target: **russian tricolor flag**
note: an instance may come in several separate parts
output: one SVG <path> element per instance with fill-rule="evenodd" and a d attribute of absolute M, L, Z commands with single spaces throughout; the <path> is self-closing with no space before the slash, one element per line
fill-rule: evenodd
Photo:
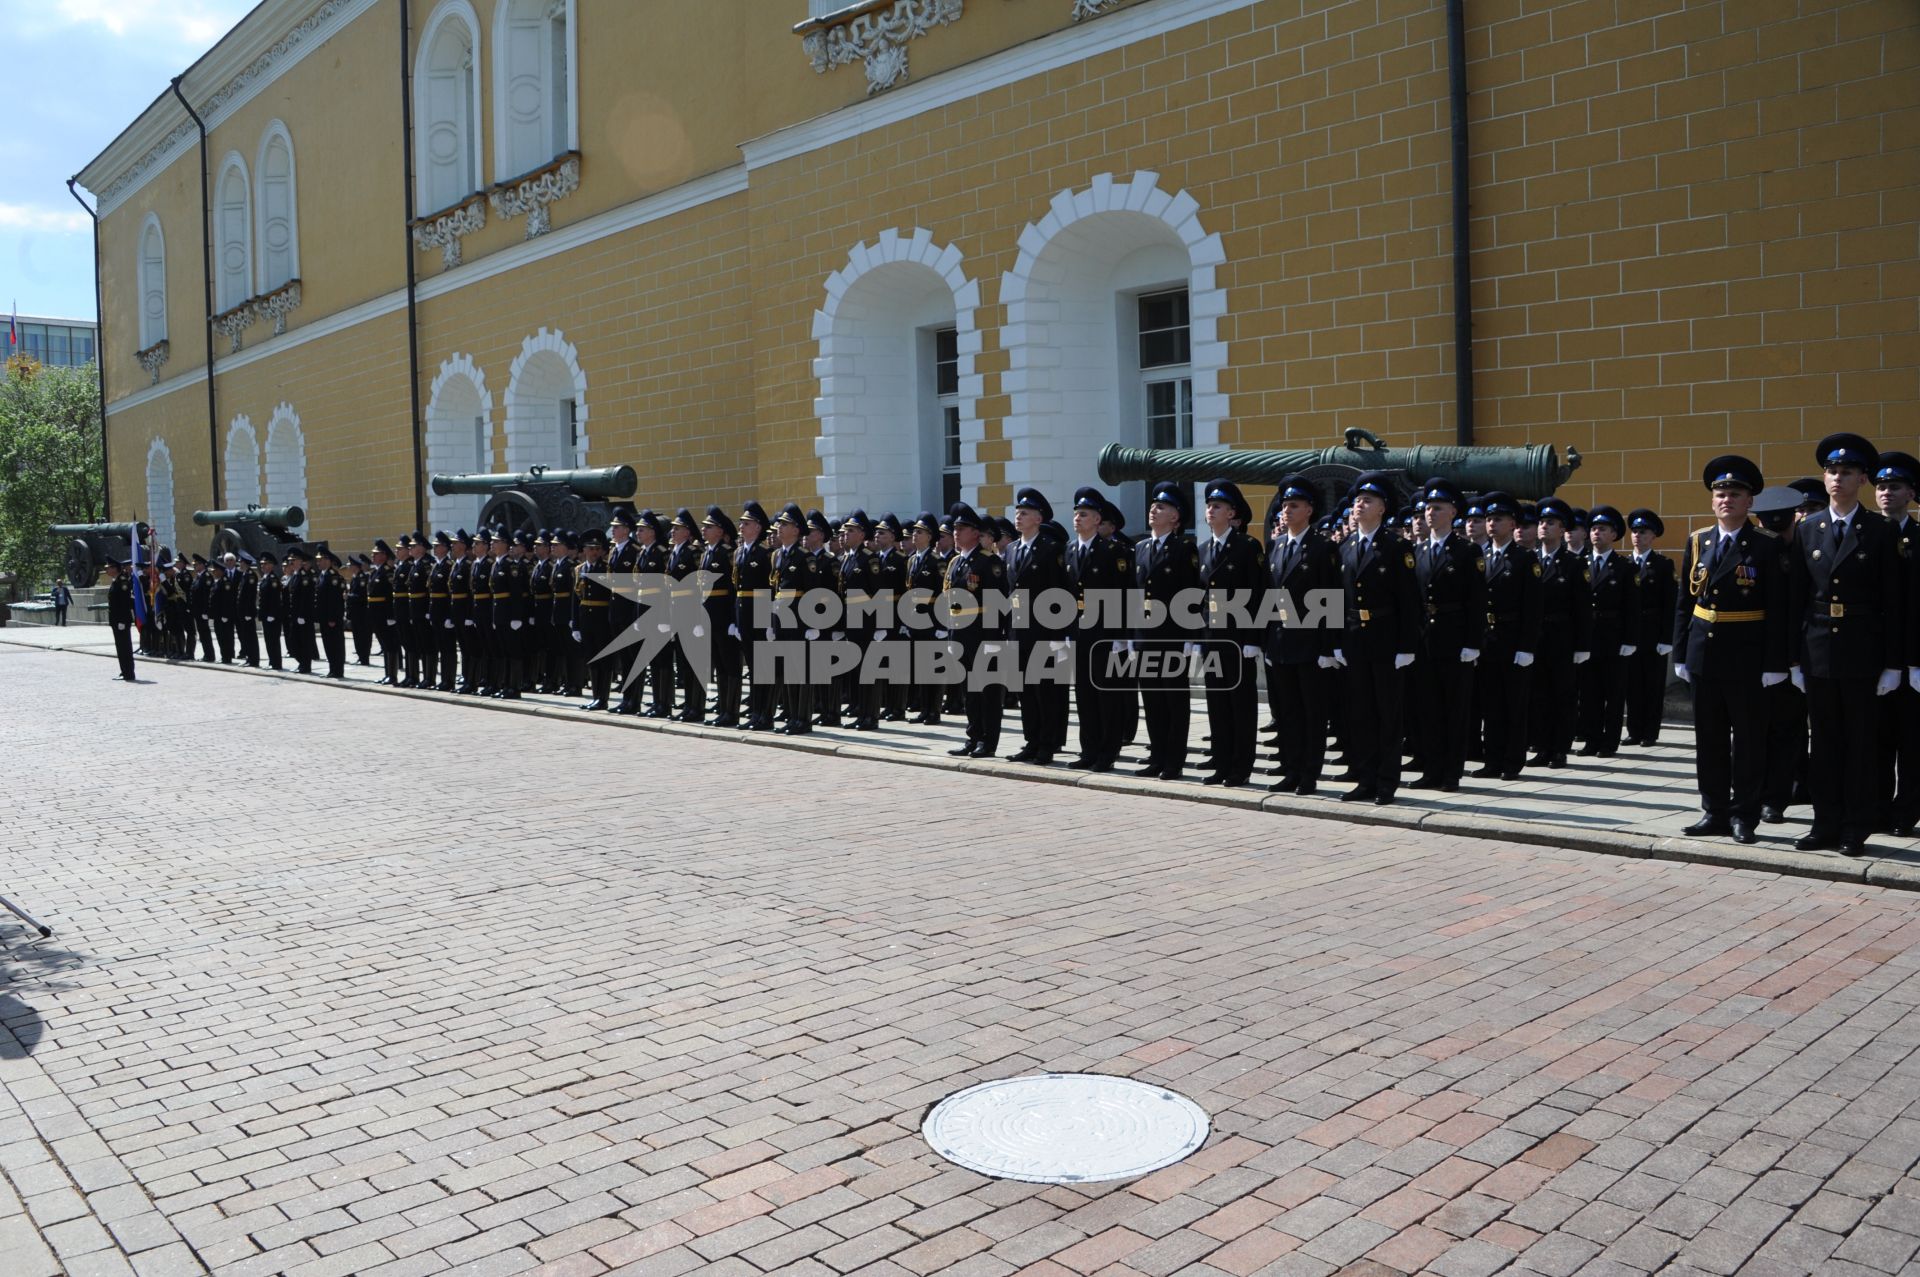
<path fill-rule="evenodd" d="M 138 535 L 138 521 L 136 520 L 130 533 L 131 551 L 130 555 L 132 592 L 136 622 L 143 630 L 148 620 L 148 609 L 146 599 L 148 585 L 144 568 L 144 558 Z"/>

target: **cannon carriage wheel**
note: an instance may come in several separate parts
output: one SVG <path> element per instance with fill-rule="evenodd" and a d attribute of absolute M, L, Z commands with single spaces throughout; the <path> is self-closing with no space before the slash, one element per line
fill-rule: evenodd
<path fill-rule="evenodd" d="M 510 538 L 522 530 L 537 531 L 543 526 L 540 506 L 525 493 L 517 490 L 509 490 L 495 493 L 482 509 L 479 524 L 483 527 L 504 529 Z"/>
<path fill-rule="evenodd" d="M 75 589 L 91 588 L 96 584 L 101 565 L 87 541 L 81 538 L 75 538 L 69 541 L 65 561 L 65 573 L 70 586 Z"/>
<path fill-rule="evenodd" d="M 231 552 L 237 554 L 245 548 L 245 540 L 237 530 L 231 527 L 222 527 L 213 537 L 210 555 L 213 561 L 217 563 L 225 553 Z"/>

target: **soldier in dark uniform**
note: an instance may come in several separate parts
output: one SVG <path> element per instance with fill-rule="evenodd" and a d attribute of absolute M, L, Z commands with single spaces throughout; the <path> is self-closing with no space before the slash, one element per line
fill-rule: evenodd
<path fill-rule="evenodd" d="M 316 573 L 309 557 L 303 549 L 288 549 L 287 556 L 289 567 L 293 568 L 286 592 L 290 625 L 286 634 L 287 648 L 300 674 L 313 674 L 312 665 L 320 658 L 315 629 L 316 602 L 315 595 Z"/>
<path fill-rule="evenodd" d="M 235 593 L 238 559 L 232 552 L 226 552 L 213 567 L 211 573 L 212 583 L 209 595 L 209 609 L 222 665 L 231 665 L 234 659 L 236 630 L 235 617 Z"/>
<path fill-rule="evenodd" d="M 962 696 L 967 722 L 965 742 L 947 752 L 955 756 L 990 758 L 997 750 L 1004 712 L 1005 686 L 989 676 L 986 665 L 1005 636 L 1005 617 L 988 618 L 985 605 L 990 594 L 1006 594 L 1008 583 L 1004 561 L 980 547 L 984 518 L 965 503 L 956 503 L 950 513 L 956 550 L 946 567 L 945 587 L 946 609 L 953 622 L 952 638 L 958 645 L 967 680 Z"/>
<path fill-rule="evenodd" d="M 1452 530 L 1458 512 L 1465 505 L 1461 494 L 1451 482 L 1439 477 L 1428 479 L 1418 498 L 1431 532 L 1415 545 L 1416 575 L 1424 606 L 1425 630 L 1420 665 L 1413 683 L 1417 719 L 1427 728 L 1414 743 L 1413 752 L 1423 771 L 1413 787 L 1456 793 L 1465 769 L 1475 676 L 1485 637 L 1487 605 L 1486 564 L 1482 550 Z"/>
<path fill-rule="evenodd" d="M 551 577 L 554 553 L 558 545 L 555 531 L 541 528 L 535 533 L 526 566 L 528 591 L 527 623 L 524 632 L 526 685 L 522 690 L 548 691 L 547 657 L 553 597 Z"/>
<path fill-rule="evenodd" d="M 134 641 L 133 629 L 136 618 L 132 588 L 126 570 L 129 564 L 117 559 L 108 559 L 105 564 L 108 581 L 108 619 L 120 672 L 114 677 L 133 684 L 136 680 L 133 651 Z"/>
<path fill-rule="evenodd" d="M 460 694 L 470 694 L 473 690 L 473 538 L 463 527 L 452 535 L 453 550 L 447 579 L 448 617 L 452 623 L 451 648 L 442 648 L 442 688 Z M 457 667 L 458 677 L 452 677 Z"/>
<path fill-rule="evenodd" d="M 1068 690 L 1056 662 L 1045 675 L 1038 672 L 1036 654 L 1041 662 L 1056 654 L 1072 658 L 1066 651 L 1068 636 L 1045 627 L 1033 607 L 1046 591 L 1071 588 L 1063 548 L 1046 535 L 1045 525 L 1053 519 L 1052 505 L 1036 487 L 1022 487 L 1015 493 L 1015 538 L 1009 542 L 1002 557 L 1007 566 L 1009 591 L 1014 592 L 1015 622 L 1012 636 L 1022 672 L 1036 671 L 1036 681 L 1023 684 L 1019 709 L 1023 741 L 1021 749 L 1009 756 L 1011 761 L 1048 765 L 1065 746 L 1068 718 Z"/>
<path fill-rule="evenodd" d="M 467 690 L 476 695 L 490 695 L 498 689 L 491 685 L 494 644 L 492 625 L 493 608 L 492 573 L 494 562 L 491 549 L 493 537 L 489 529 L 481 528 L 474 534 L 469 576 L 471 595 L 471 629 L 469 633 L 471 652 L 466 662 Z"/>
<path fill-rule="evenodd" d="M 1138 733 L 1140 720 L 1140 695 L 1137 677 L 1123 668 L 1110 681 L 1114 694 L 1113 733 L 1121 748 L 1131 745 Z M 1114 543 L 1125 555 L 1125 573 L 1128 591 L 1133 588 L 1135 538 L 1126 531 L 1125 513 L 1110 500 L 1105 500 L 1099 532 Z M 1115 639 L 1124 639 L 1128 631 L 1122 626 L 1116 628 Z M 1243 521 L 1242 530 L 1252 534 Z M 1261 549 L 1255 537 L 1256 550 Z"/>
<path fill-rule="evenodd" d="M 583 538 L 583 558 L 574 574 L 573 607 L 571 619 L 571 635 L 586 660 L 592 699 L 580 708 L 588 713 L 609 709 L 611 680 L 615 664 L 614 658 L 595 659 L 612 638 L 611 609 L 614 601 L 612 593 L 603 582 L 608 569 L 605 557 L 605 534 L 596 529 L 586 532 Z"/>
<path fill-rule="evenodd" d="M 1126 638 L 1123 607 L 1132 576 L 1131 551 L 1099 531 L 1109 505 L 1099 489 L 1086 485 L 1074 493 L 1073 535 L 1064 552 L 1066 583 L 1081 603 L 1073 633 L 1074 701 L 1078 716 L 1078 755 L 1068 766 L 1095 772 L 1111 772 L 1123 745 L 1124 713 L 1116 680 L 1107 676 L 1115 646 Z"/>
<path fill-rule="evenodd" d="M 636 602 L 634 623 L 644 632 L 658 633 L 657 627 L 667 625 L 669 595 L 664 580 L 668 563 L 664 524 L 651 508 L 642 510 L 635 521 L 636 550 L 630 571 L 648 578 L 641 586 Z M 643 669 L 630 673 L 618 712 L 656 718 L 671 717 L 673 698 L 673 654 L 671 644 L 662 645 Z M 651 687 L 651 704 L 642 712 L 640 705 L 644 692 Z M 642 649 L 637 644 L 629 653 L 629 661 L 638 661 Z"/>
<path fill-rule="evenodd" d="M 815 587 L 840 593 L 839 562 L 831 543 L 836 539 L 836 531 L 820 509 L 807 510 L 802 547 L 812 557 Z M 816 684 L 813 691 L 814 721 L 815 726 L 840 727 L 845 681 L 842 675 L 825 685 Z M 840 625 L 828 632 L 810 632 L 807 636 L 809 642 L 841 641 L 846 637 L 843 614 Z M 823 660 L 809 656 L 809 670 L 816 673 L 825 666 Z"/>
<path fill-rule="evenodd" d="M 383 684 L 397 684 L 402 676 L 395 616 L 393 553 L 385 539 L 375 539 L 370 556 L 372 567 L 365 575 L 367 618 L 369 627 L 380 641 L 384 672 L 378 683 Z"/>
<path fill-rule="evenodd" d="M 438 644 L 431 613 L 432 599 L 432 581 L 437 559 L 445 553 L 444 548 L 430 541 L 423 532 L 416 531 L 410 551 L 413 557 L 410 567 L 410 585 L 412 593 L 409 611 L 411 627 L 408 637 L 408 650 L 410 658 L 417 652 L 417 666 L 410 663 L 410 668 L 417 669 L 416 686 L 430 690 L 437 686 L 438 660 Z"/>
<path fill-rule="evenodd" d="M 579 642 L 572 635 L 575 604 L 575 580 L 581 563 L 582 543 L 581 535 L 567 528 L 553 532 L 552 561 L 548 579 L 553 596 L 547 627 L 548 693 L 577 699 L 582 693 L 585 682 L 585 665 Z"/>
<path fill-rule="evenodd" d="M 340 558 L 329 549 L 322 547 L 315 555 L 320 568 L 312 581 L 314 618 L 317 623 L 320 642 L 327 665 L 326 678 L 344 680 L 346 641 L 346 584 L 340 573 Z"/>
<path fill-rule="evenodd" d="M 1341 800 L 1386 805 L 1394 801 L 1400 783 L 1404 734 L 1404 670 L 1413 663 L 1419 651 L 1424 608 L 1413 549 L 1382 525 L 1393 490 L 1389 474 L 1375 470 L 1356 477 L 1352 492 L 1355 520 L 1354 534 L 1341 543 L 1340 556 L 1344 588 L 1344 629 L 1334 660 L 1348 670 L 1349 729 L 1348 755 L 1357 786 Z"/>
<path fill-rule="evenodd" d="M 1626 533 L 1626 521 L 1615 508 L 1603 505 L 1594 507 L 1588 514 L 1589 558 L 1592 615 L 1589 662 L 1583 667 L 1580 696 L 1582 756 L 1615 757 L 1620 743 L 1632 658 L 1637 654 L 1641 631 L 1640 568 L 1617 548 Z"/>
<path fill-rule="evenodd" d="M 896 641 L 902 632 L 898 616 L 902 596 L 908 588 L 908 556 L 902 543 L 904 531 L 897 515 L 888 511 L 876 521 L 874 536 L 875 566 L 878 594 L 891 601 L 891 609 L 885 614 L 894 617 L 886 629 L 875 633 L 875 641 Z M 910 671 L 904 670 L 897 675 L 883 678 L 880 684 L 880 721 L 904 721 L 906 717 L 907 695 L 911 682 Z M 906 648 L 907 655 L 911 657 L 911 648 Z"/>
<path fill-rule="evenodd" d="M 1763 689 L 1765 741 L 1765 764 L 1761 803 L 1760 823 L 1785 823 L 1787 810 L 1794 805 L 1807 803 L 1808 729 L 1807 700 L 1803 686 L 1788 680 Z M 1791 487 L 1768 487 L 1755 497 L 1749 517 L 1761 527 L 1779 537 L 1783 551 L 1791 557 L 1803 495 Z"/>
<path fill-rule="evenodd" d="M 1911 641 L 1905 630 L 1909 562 L 1901 552 L 1901 538 L 1887 518 L 1861 504 L 1862 491 L 1880 467 L 1877 449 L 1858 434 L 1840 433 L 1823 438 L 1816 450 L 1830 502 L 1800 523 L 1791 556 L 1794 563 L 1793 621 L 1794 675 L 1806 686 L 1810 733 L 1809 786 L 1813 807 L 1812 829 L 1795 844 L 1801 850 L 1837 849 L 1847 855 L 1863 854 L 1868 837 L 1882 825 L 1882 805 L 1877 789 L 1880 698 L 1891 697 L 1905 681 Z"/>
<path fill-rule="evenodd" d="M 699 530 L 704 543 L 697 571 L 709 578 L 702 601 L 711 656 L 711 697 L 714 713 L 713 725 L 722 728 L 739 727 L 742 664 L 740 631 L 735 618 L 736 606 L 733 557 L 736 534 L 733 522 L 718 505 L 708 505 Z M 707 706 L 703 703 L 690 705 L 691 721 L 702 721 Z"/>
<path fill-rule="evenodd" d="M 491 685 L 493 698 L 512 700 L 520 699 L 524 672 L 528 565 L 526 553 L 531 547 L 532 533 L 524 530 L 511 539 L 504 530 L 495 529 L 492 535 L 492 566 L 488 576 L 492 603 Z"/>
<path fill-rule="evenodd" d="M 772 597 L 772 558 L 766 535 L 770 526 L 767 514 L 757 501 L 748 501 L 743 508 L 738 527 L 739 543 L 733 554 L 734 625 L 740 645 L 743 664 L 752 675 L 747 687 L 747 716 L 743 725 L 749 730 L 772 731 L 777 689 L 768 671 L 753 663 L 756 651 L 766 638 L 766 619 L 755 615 Z"/>
<path fill-rule="evenodd" d="M 426 628 L 421 640 L 424 652 L 422 687 L 450 692 L 455 690 L 455 664 L 458 636 L 452 613 L 451 581 L 454 564 L 451 553 L 453 542 L 449 534 L 443 528 L 432 535 L 431 557 L 427 562 L 424 585 L 426 616 Z"/>
<path fill-rule="evenodd" d="M 622 504 L 614 507 L 609 517 L 608 544 L 604 561 L 606 574 L 624 577 L 636 573 L 641 548 L 632 535 L 638 521 L 638 513 L 631 505 Z M 637 653 L 629 645 L 603 659 L 609 668 L 610 686 L 622 694 L 612 699 L 611 712 L 623 714 L 632 712 L 632 702 L 627 698 L 628 673 Z M 633 627 L 638 615 L 638 604 L 631 594 L 613 588 L 608 612 L 611 635 L 616 639 L 628 633 Z"/>
<path fill-rule="evenodd" d="M 694 575 L 699 568 L 702 551 L 698 526 L 689 508 L 679 507 L 669 526 L 669 545 L 665 570 L 672 582 L 671 595 L 677 605 L 698 596 L 698 587 Z M 681 710 L 675 717 L 681 722 L 699 722 L 703 720 L 706 694 L 692 663 L 677 636 L 669 645 L 674 664 L 673 685 L 680 690 Z"/>
<path fill-rule="evenodd" d="M 859 647 L 863 664 L 843 674 L 847 707 L 853 718 L 852 730 L 879 731 L 880 685 L 864 676 L 865 657 L 878 631 L 878 618 L 873 606 L 883 590 L 875 553 L 868 543 L 875 531 L 875 524 L 862 508 L 851 512 L 841 529 L 845 547 L 839 566 L 838 586 L 846 611 L 844 620 L 846 640 Z"/>
<path fill-rule="evenodd" d="M 1265 639 L 1265 666 L 1277 728 L 1278 781 L 1269 787 L 1274 792 L 1314 795 L 1323 771 L 1327 746 L 1328 696 L 1336 650 L 1343 635 L 1332 627 L 1330 616 L 1315 611 L 1314 598 L 1338 597 L 1345 592 L 1337 547 L 1315 524 L 1321 500 L 1318 488 L 1300 473 L 1284 476 L 1277 485 L 1266 565 L 1270 592 L 1284 595 L 1277 617 L 1269 623 Z"/>
<path fill-rule="evenodd" d="M 1201 647 L 1211 750 L 1211 772 L 1202 783 L 1231 786 L 1249 784 L 1256 762 L 1256 707 L 1259 696 L 1255 683 L 1264 635 L 1253 627 L 1268 581 L 1262 548 L 1242 528 L 1252 520 L 1252 512 L 1236 484 L 1219 478 L 1204 485 L 1207 530 L 1198 537 L 1199 586 L 1207 591 L 1205 640 Z M 1229 603 L 1237 603 L 1242 615 L 1236 616 Z"/>
<path fill-rule="evenodd" d="M 269 669 L 282 670 L 282 622 L 285 614 L 284 589 L 279 562 L 272 553 L 263 551 L 258 557 L 259 573 L 256 597 L 262 635 Z"/>
<path fill-rule="evenodd" d="M 373 578 L 377 570 L 370 559 L 356 554 L 348 554 L 347 563 L 356 569 L 348 583 L 346 603 L 347 623 L 357 665 L 370 666 L 373 634 L 370 624 L 368 596 Z"/>
<path fill-rule="evenodd" d="M 1920 819 L 1920 521 L 1911 512 L 1916 486 L 1920 486 L 1920 462 L 1905 452 L 1882 451 L 1874 477 L 1877 507 L 1893 528 L 1904 571 L 1908 615 L 1898 627 L 1907 639 L 1903 657 L 1907 672 L 1899 688 L 1879 700 L 1879 746 L 1876 788 L 1883 815 L 1881 827 L 1896 837 L 1910 836 Z"/>
<path fill-rule="evenodd" d="M 942 594 L 945 584 L 945 562 L 937 546 L 941 525 L 939 519 L 930 512 L 922 512 L 911 528 L 914 549 L 908 559 L 908 588 L 910 592 L 921 591 L 929 602 Z M 913 712 L 910 721 L 915 724 L 937 725 L 941 723 L 947 688 L 941 686 L 914 682 L 909 689 L 909 707 Z M 903 623 L 901 631 L 903 638 L 910 642 L 949 641 L 947 633 L 937 623 L 927 631 L 916 631 Z"/>
<path fill-rule="evenodd" d="M 1528 704 L 1536 649 L 1540 640 L 1542 566 L 1538 555 L 1527 551 L 1518 541 L 1519 502 L 1503 491 L 1485 493 L 1481 500 L 1490 540 L 1485 555 L 1487 583 L 1487 626 L 1477 673 L 1485 691 L 1483 765 L 1472 774 L 1477 778 L 1519 779 L 1524 762 L 1528 731 Z"/>
<path fill-rule="evenodd" d="M 390 623 L 385 632 L 395 640 L 397 667 L 395 687 L 416 687 L 419 661 L 413 618 L 413 567 L 417 557 L 413 534 L 403 533 L 397 539 L 397 554 L 391 569 L 392 594 L 390 606 Z"/>
<path fill-rule="evenodd" d="M 1658 513 L 1643 507 L 1630 512 L 1627 519 L 1639 583 L 1640 621 L 1635 653 L 1629 659 L 1626 725 L 1627 745 L 1643 747 L 1657 743 L 1664 714 L 1665 691 L 1679 581 L 1673 560 L 1655 548 L 1657 540 L 1664 535 L 1664 523 Z"/>
<path fill-rule="evenodd" d="M 210 566 L 202 556 L 193 555 L 194 574 L 189 595 L 200 645 L 200 662 L 212 663 L 215 659 L 212 627 L 214 576 Z"/>
<path fill-rule="evenodd" d="M 256 559 L 250 552 L 242 550 L 234 554 L 239 564 L 233 574 L 230 600 L 237 657 L 248 668 L 259 668 L 259 652 Z"/>
<path fill-rule="evenodd" d="M 1759 468 L 1746 458 L 1731 454 L 1713 458 L 1703 473 L 1703 484 L 1712 492 L 1715 524 L 1689 537 L 1681 568 L 1687 591 L 1675 613 L 1676 674 L 1694 689 L 1697 774 L 1704 816 L 1684 831 L 1690 836 L 1731 836 L 1739 843 L 1754 843 L 1765 772 L 1765 702 L 1761 690 L 1787 680 L 1789 660 L 1790 563 L 1778 537 L 1747 521 L 1755 496 L 1765 485 Z"/>
<path fill-rule="evenodd" d="M 1534 675 L 1530 729 L 1535 752 L 1528 765 L 1563 768 L 1571 749 L 1578 705 L 1578 669 L 1590 660 L 1592 614 L 1589 562 L 1569 549 L 1564 540 L 1572 519 L 1572 507 L 1555 496 L 1538 503 L 1538 551 L 1542 566 L 1542 628 Z"/>
<path fill-rule="evenodd" d="M 1141 624 L 1132 631 L 1132 640 L 1147 671 L 1139 678 L 1139 692 L 1147 735 L 1148 761 L 1135 775 L 1165 780 L 1182 779 L 1186 764 L 1191 716 L 1191 702 L 1185 648 L 1198 636 L 1185 627 L 1172 605 L 1184 592 L 1199 590 L 1200 582 L 1198 549 L 1187 529 L 1190 519 L 1190 484 L 1163 481 L 1149 492 L 1148 519 L 1149 534 L 1135 544 L 1133 580 L 1144 598 L 1160 605 L 1157 616 L 1141 615 Z"/>
<path fill-rule="evenodd" d="M 772 553 L 770 567 L 773 597 L 790 605 L 787 620 L 776 616 L 774 637 L 785 646 L 790 660 L 800 655 L 808 638 L 818 638 L 818 631 L 809 632 L 796 613 L 803 594 L 819 583 L 816 557 L 802 542 L 807 520 L 797 505 L 789 502 L 778 519 L 774 530 L 779 543 Z M 809 734 L 814 726 L 813 709 L 814 690 L 807 669 L 788 664 L 779 687 L 785 722 L 777 731 L 791 735 Z"/>

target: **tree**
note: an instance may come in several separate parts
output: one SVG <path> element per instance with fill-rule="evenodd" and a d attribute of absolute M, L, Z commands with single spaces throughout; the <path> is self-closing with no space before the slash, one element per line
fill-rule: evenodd
<path fill-rule="evenodd" d="M 96 522 L 105 517 L 102 506 L 103 466 L 97 372 L 92 364 L 79 368 L 44 366 L 24 355 L 9 359 L 0 378 L 0 573 L 11 573 L 24 585 L 49 578 L 64 561 L 64 544 L 47 531 L 49 524 Z"/>

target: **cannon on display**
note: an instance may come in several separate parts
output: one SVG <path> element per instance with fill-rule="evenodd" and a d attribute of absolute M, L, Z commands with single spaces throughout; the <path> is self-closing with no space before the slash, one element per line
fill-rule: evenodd
<path fill-rule="evenodd" d="M 212 540 L 210 557 L 217 561 L 224 553 L 245 551 L 256 556 L 264 552 L 273 554 L 278 560 L 288 548 L 304 548 L 309 545 L 290 530 L 305 525 L 306 515 L 301 506 L 265 507 L 250 505 L 244 509 L 193 512 L 192 519 L 195 524 L 203 527 L 220 525 Z"/>
<path fill-rule="evenodd" d="M 145 545 L 150 535 L 149 524 L 139 523 L 62 524 L 50 526 L 50 533 L 60 537 L 69 538 L 65 558 L 65 573 L 70 586 L 76 589 L 90 588 L 97 583 L 98 576 L 108 559 L 129 559 L 136 530 L 140 542 Z"/>
<path fill-rule="evenodd" d="M 488 497 L 479 515 L 479 527 L 502 528 L 510 534 L 529 529 L 566 529 L 578 532 L 607 527 L 615 502 L 630 499 L 637 489 L 637 475 L 632 466 L 622 465 L 601 468 L 559 470 L 535 465 L 524 473 L 484 474 L 434 474 L 429 483 L 435 495 L 484 495 Z"/>
<path fill-rule="evenodd" d="M 1103 482 L 1229 479 L 1237 483 L 1274 485 L 1284 476 L 1299 472 L 1320 489 L 1323 509 L 1336 508 L 1357 476 L 1364 471 L 1381 470 L 1396 474 L 1399 504 L 1408 504 L 1415 489 L 1430 477 L 1445 477 L 1469 494 L 1500 490 L 1526 501 L 1551 496 L 1581 464 L 1581 454 L 1569 446 L 1564 463 L 1550 444 L 1509 447 L 1418 446 L 1394 449 L 1365 429 L 1349 428 L 1343 445 L 1314 450 L 1146 449 L 1110 444 L 1099 455 L 1098 470 Z"/>

